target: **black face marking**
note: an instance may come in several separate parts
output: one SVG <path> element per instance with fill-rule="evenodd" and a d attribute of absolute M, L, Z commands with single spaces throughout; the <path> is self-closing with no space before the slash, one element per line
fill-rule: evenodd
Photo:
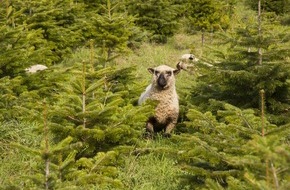
<path fill-rule="evenodd" d="M 155 70 L 155 75 L 157 76 L 161 73 L 159 71 Z"/>
<path fill-rule="evenodd" d="M 167 85 L 167 81 L 163 73 L 161 73 L 157 80 L 158 85 L 163 88 Z"/>
<path fill-rule="evenodd" d="M 166 75 L 169 76 L 173 75 L 172 74 L 172 72 L 170 71 L 166 71 Z"/>

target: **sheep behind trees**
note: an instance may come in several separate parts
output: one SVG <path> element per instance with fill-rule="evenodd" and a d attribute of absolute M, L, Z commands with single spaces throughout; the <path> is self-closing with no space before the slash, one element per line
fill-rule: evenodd
<path fill-rule="evenodd" d="M 146 131 L 151 135 L 156 132 L 164 131 L 164 137 L 170 137 L 172 131 L 176 125 L 179 113 L 179 107 L 178 96 L 176 92 L 175 85 L 175 77 L 180 71 L 183 67 L 178 62 L 176 70 L 166 65 L 162 65 L 154 68 L 148 68 L 148 71 L 153 75 L 152 82 L 146 89 L 146 90 L 140 97 L 138 103 L 139 105 L 143 103 L 146 99 L 156 100 L 158 102 L 155 111 L 155 115 L 149 118 L 146 124 Z"/>
<path fill-rule="evenodd" d="M 192 62 L 196 62 L 200 60 L 194 56 L 196 55 L 190 54 L 183 54 L 181 57 L 180 61 L 181 59 L 181 61 L 186 63 L 191 61 Z"/>
<path fill-rule="evenodd" d="M 47 70 L 45 69 L 49 68 L 44 65 L 38 64 L 34 65 L 33 65 L 30 67 L 25 69 L 26 72 L 29 73 L 36 73 L 38 71 Z"/>

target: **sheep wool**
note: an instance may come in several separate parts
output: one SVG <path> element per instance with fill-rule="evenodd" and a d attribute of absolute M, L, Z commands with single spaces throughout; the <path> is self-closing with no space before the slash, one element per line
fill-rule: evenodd
<path fill-rule="evenodd" d="M 175 86 L 175 76 L 179 73 L 180 69 L 174 69 L 166 65 L 162 65 L 154 68 L 148 68 L 148 70 L 153 76 L 151 84 L 147 87 L 145 92 L 141 94 L 138 102 L 140 106 L 146 99 L 151 99 L 157 101 L 157 105 L 155 109 L 155 115 L 149 118 L 146 124 L 146 130 L 151 134 L 155 132 L 164 131 L 164 136 L 170 137 L 171 132 L 175 127 L 178 118 L 179 112 L 179 106 L 178 97 Z"/>
<path fill-rule="evenodd" d="M 26 72 L 31 73 L 36 73 L 37 71 L 41 71 L 46 69 L 49 68 L 44 65 L 38 64 L 34 65 L 33 65 L 30 67 L 25 69 Z"/>

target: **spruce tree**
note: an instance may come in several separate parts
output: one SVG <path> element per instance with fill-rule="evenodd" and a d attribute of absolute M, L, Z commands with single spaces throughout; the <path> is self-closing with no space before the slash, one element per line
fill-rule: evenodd
<path fill-rule="evenodd" d="M 48 42 L 48 46 L 52 52 L 52 56 L 46 58 L 46 62 L 51 63 L 57 63 L 67 56 L 71 54 L 80 43 L 84 42 L 84 37 L 82 34 L 82 30 L 85 26 L 83 21 L 85 19 L 82 13 L 84 12 L 84 5 L 81 3 L 77 3 L 72 0 L 60 1 L 61 0 L 45 1 L 30 1 L 29 3 L 21 2 L 21 3 L 19 8 L 24 7 L 24 11 L 23 18 L 22 22 L 26 23 L 28 29 L 37 30 L 42 30 L 43 38 Z"/>
<path fill-rule="evenodd" d="M 235 1 L 226 1 L 206 0 L 189 0 L 187 6 L 188 4 L 187 10 L 185 13 L 187 19 L 188 19 L 189 23 L 187 29 L 188 27 L 188 32 L 193 32 L 197 31 L 210 32 L 222 29 L 224 30 L 228 28 L 230 24 L 230 19 L 232 15 L 233 10 L 235 3 Z"/>
<path fill-rule="evenodd" d="M 88 147 L 82 154 L 89 156 L 96 154 L 100 150 L 104 150 L 119 144 L 127 144 L 134 143 L 142 131 L 136 129 L 143 125 L 146 118 L 144 114 L 148 115 L 148 106 L 135 108 L 132 104 L 131 99 L 132 94 L 129 89 L 128 79 L 132 70 L 128 68 L 122 69 L 117 69 L 109 67 L 95 71 L 90 70 L 91 65 L 83 63 L 82 72 L 74 71 L 72 78 L 66 83 L 62 84 L 63 92 L 59 96 L 59 101 L 55 107 L 53 121 L 56 123 L 53 129 L 58 139 L 62 139 L 69 135 L 74 137 L 76 141 L 80 141 L 86 143 Z"/>
<path fill-rule="evenodd" d="M 24 72 L 24 69 L 33 64 L 45 64 L 49 63 L 45 58 L 52 55 L 51 51 L 48 47 L 48 43 L 43 38 L 42 31 L 39 29 L 29 29 L 25 23 L 20 22 L 18 21 L 22 19 L 24 10 L 17 7 L 17 3 L 8 1 L 3 1 L 0 8 L 1 12 L 0 17 L 0 52 L 1 50 L 0 59 L 0 77 L 9 76 L 13 77 L 20 74 Z"/>
<path fill-rule="evenodd" d="M 52 133 L 49 139 L 45 136 L 41 147 L 32 149 L 18 144 L 16 146 L 35 155 L 35 166 L 33 166 L 35 174 L 28 178 L 26 187 L 42 187 L 48 189 L 69 187 L 72 188 L 107 188 L 122 189 L 123 185 L 121 181 L 117 179 L 118 171 L 116 167 L 124 156 L 119 153 L 134 149 L 132 145 L 137 144 L 142 132 L 143 126 L 149 114 L 152 114 L 153 109 L 150 105 L 139 107 L 135 107 L 136 98 L 140 91 L 135 91 L 136 86 L 133 79 L 135 77 L 132 73 L 135 68 L 123 68 L 117 69 L 113 67 L 107 67 L 102 69 L 98 66 L 92 65 L 93 61 L 76 64 L 70 69 L 65 69 L 63 79 L 59 84 L 60 88 L 59 94 L 55 94 L 55 102 L 51 105 L 47 105 L 46 124 L 44 124 Z M 41 109 L 34 107 L 34 115 L 39 116 L 36 121 L 40 121 L 39 114 Z M 48 134 L 47 130 L 44 134 Z"/>
<path fill-rule="evenodd" d="M 263 2 L 262 1 L 261 7 L 263 10 L 264 11 L 269 12 L 273 12 L 278 15 L 282 15 L 286 14 L 290 12 L 290 1 L 288 0 L 268 0 Z M 246 0 L 245 3 L 249 7 L 253 10 L 257 10 L 257 2 Z"/>
<path fill-rule="evenodd" d="M 135 20 L 136 25 L 149 32 L 149 38 L 152 42 L 163 43 L 167 42 L 167 38 L 171 36 L 176 32 L 178 25 L 177 19 L 178 13 L 178 9 L 177 11 L 176 5 L 174 5 L 172 1 L 166 1 L 150 0 L 148 1 L 138 0 L 126 1 L 126 7 L 130 15 L 136 16 L 136 22 Z"/>
<path fill-rule="evenodd" d="M 216 59 L 213 63 L 215 66 L 210 69 L 209 73 L 200 78 L 203 82 L 200 83 L 194 91 L 194 99 L 204 98 L 204 100 L 211 98 L 227 101 L 232 104 L 246 108 L 259 108 L 258 94 L 260 89 L 264 89 L 267 97 L 266 104 L 269 114 L 274 114 L 279 117 L 273 117 L 274 121 L 282 124 L 287 122 L 289 102 L 289 83 L 287 82 L 289 78 L 289 61 L 287 58 L 289 50 L 289 34 L 287 33 L 288 27 L 280 26 L 275 23 L 275 17 L 263 14 L 260 28 L 258 21 L 251 19 L 250 15 L 245 16 L 249 23 L 248 25 L 241 25 L 235 31 L 221 34 L 219 39 L 223 40 L 223 44 L 214 47 L 216 54 Z M 283 115 L 285 119 L 281 119 Z"/>
<path fill-rule="evenodd" d="M 72 143 L 78 143 L 82 145 L 77 151 L 75 158 L 75 165 L 72 166 L 74 171 L 65 175 L 64 182 L 77 184 L 89 188 L 95 187 L 102 188 L 108 187 L 115 188 L 121 188 L 123 184 L 117 177 L 117 169 L 118 161 L 124 157 L 120 153 L 133 149 L 133 145 L 137 144 L 139 139 L 142 135 L 143 127 L 148 115 L 153 113 L 153 109 L 150 105 L 139 107 L 134 106 L 137 95 L 141 92 L 135 90 L 137 86 L 133 80 L 135 76 L 131 73 L 136 69 L 134 67 L 122 68 L 117 69 L 111 66 L 103 68 L 100 63 L 96 64 L 94 60 L 95 55 L 91 55 L 89 59 L 85 60 L 81 63 L 76 63 L 69 69 L 65 71 L 67 78 L 59 84 L 61 90 L 56 95 L 57 101 L 49 111 L 51 124 L 50 128 L 54 136 L 53 141 L 57 144 L 67 138 L 72 137 Z M 94 54 L 94 51 L 89 51 Z"/>
<path fill-rule="evenodd" d="M 280 189 L 285 189 L 290 185 L 287 181 L 287 173 L 290 171 L 286 164 L 289 159 L 289 148 L 286 141 L 289 137 L 289 129 L 288 125 L 280 127 L 272 124 L 264 117 L 255 115 L 255 111 L 250 109 L 242 110 L 229 104 L 223 102 L 211 101 L 210 105 L 216 108 L 216 115 L 210 112 L 201 113 L 195 109 L 190 109 L 187 115 L 189 120 L 185 122 L 189 134 L 185 134 L 178 136 L 173 136 L 180 148 L 176 154 L 180 165 L 186 172 L 184 176 L 188 181 L 192 188 L 198 188 L 206 186 L 210 189 L 214 188 L 221 189 L 257 189 L 261 188 L 270 189 L 277 188 L 277 183 Z M 283 168 L 280 174 L 277 172 L 277 168 Z"/>
<path fill-rule="evenodd" d="M 125 53 L 129 51 L 128 44 L 129 38 L 132 36 L 134 28 L 133 17 L 126 14 L 126 12 L 119 12 L 120 3 L 113 3 L 109 0 L 104 4 L 99 5 L 100 10 L 89 12 L 88 16 L 92 18 L 92 22 L 88 31 L 90 33 L 89 37 L 93 39 L 96 47 L 100 52 L 100 56 L 97 60 L 102 63 L 104 68 L 108 62 L 111 62 L 118 56 Z"/>
<path fill-rule="evenodd" d="M 49 190 L 61 187 L 68 187 L 73 188 L 72 184 L 65 183 L 66 186 L 63 185 L 63 181 L 65 181 L 67 175 L 71 173 L 74 170 L 73 165 L 75 161 L 75 156 L 78 150 L 81 145 L 80 143 L 72 143 L 73 139 L 72 137 L 68 137 L 64 139 L 56 144 L 52 144 L 51 135 L 49 129 L 50 123 L 48 119 L 48 106 L 45 100 L 41 104 L 42 109 L 41 112 L 37 112 L 38 116 L 40 117 L 39 121 L 42 120 L 39 124 L 39 128 L 35 129 L 39 132 L 42 137 L 40 144 L 36 147 L 29 147 L 25 145 L 13 142 L 11 143 L 12 147 L 17 148 L 33 156 L 31 162 L 32 171 L 30 175 L 22 176 L 25 182 L 21 187 L 18 187 L 15 183 L 10 188 L 26 188 L 30 189 L 37 188 Z"/>

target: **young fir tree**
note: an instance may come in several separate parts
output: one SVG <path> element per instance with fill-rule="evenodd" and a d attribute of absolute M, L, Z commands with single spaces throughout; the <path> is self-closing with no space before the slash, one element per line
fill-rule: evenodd
<path fill-rule="evenodd" d="M 45 57 L 46 65 L 50 63 L 57 63 L 62 60 L 66 56 L 71 54 L 73 50 L 83 42 L 84 42 L 84 37 L 82 33 L 82 29 L 85 28 L 84 17 L 84 4 L 81 3 L 77 3 L 72 0 L 68 0 L 62 1 L 58 0 L 48 1 L 45 0 L 41 1 L 37 1 L 32 1 L 26 2 L 18 1 L 18 7 L 24 9 L 23 14 L 23 18 L 18 22 L 25 22 L 28 29 L 37 30 L 41 30 L 44 38 L 47 42 L 49 47 L 52 52 L 52 56 L 49 57 Z"/>
<path fill-rule="evenodd" d="M 259 104 L 257 93 L 260 89 L 264 89 L 267 97 L 266 102 L 268 113 L 277 115 L 273 119 L 278 123 L 287 123 L 289 103 L 289 59 L 287 58 L 289 55 L 289 33 L 287 33 L 288 27 L 277 25 L 275 17 L 270 16 L 263 13 L 262 22 L 255 20 L 249 15 L 245 15 L 245 20 L 249 24 L 240 23 L 240 26 L 234 31 L 221 34 L 221 39 L 224 43 L 215 47 L 217 60 L 213 61 L 214 67 L 208 71 L 210 73 L 199 78 L 201 82 L 194 91 L 194 99 L 204 98 L 205 102 L 209 98 L 227 101 L 232 104 L 246 108 L 258 108 Z"/>
<path fill-rule="evenodd" d="M 96 71 L 92 70 L 90 64 L 83 63 L 82 71 L 74 70 L 71 74 L 71 80 L 62 84 L 64 91 L 59 96 L 59 101 L 56 105 L 56 110 L 52 111 L 55 113 L 54 122 L 57 123 L 54 129 L 57 137 L 62 139 L 68 135 L 75 137 L 79 141 L 86 142 L 88 146 L 82 155 L 93 155 L 100 150 L 105 150 L 110 147 L 119 144 L 134 143 L 140 134 L 137 128 L 144 124 L 146 111 L 148 107 L 143 107 L 135 108 L 130 100 L 135 93 L 129 89 L 131 82 L 129 83 L 131 77 L 132 68 L 116 69 L 112 67 L 103 68 Z M 141 110 L 141 114 L 136 114 L 140 112 Z"/>
<path fill-rule="evenodd" d="M 9 76 L 13 77 L 20 74 L 20 73 L 24 73 L 24 69 L 33 64 L 46 64 L 46 60 L 44 58 L 48 57 L 52 55 L 51 50 L 48 48 L 49 44 L 43 39 L 43 35 L 41 29 L 29 29 L 25 23 L 18 21 L 22 19 L 24 10 L 22 8 L 16 6 L 15 2 L 7 1 L 1 1 L 0 13 L 0 51 L 1 51 L 0 58 L 0 77 Z"/>
<path fill-rule="evenodd" d="M 233 1 L 227 1 L 205 0 L 190 0 L 189 2 L 188 0 L 188 5 L 187 10 L 185 14 L 189 21 L 189 25 L 187 27 L 189 32 L 197 31 L 201 31 L 205 32 L 206 31 L 210 32 L 222 29 L 226 29 L 229 27 L 231 14 L 234 7 L 232 6 L 235 4 L 235 0 Z"/>
<path fill-rule="evenodd" d="M 17 114 L 19 113 L 14 111 L 17 111 L 13 109 L 16 104 L 17 106 L 18 100 L 18 93 L 23 93 L 21 92 L 26 91 L 26 88 L 22 86 L 22 82 L 23 84 L 21 77 L 19 77 L 11 79 L 8 77 L 2 77 L 4 78 L 0 78 L 0 118 L 1 121 L 7 121 L 11 120 L 14 116 L 20 116 Z"/>
<path fill-rule="evenodd" d="M 56 144 L 52 144 L 51 137 L 49 130 L 48 110 L 48 106 L 45 101 L 41 104 L 42 110 L 41 112 L 34 111 L 38 113 L 39 121 L 42 120 L 41 124 L 36 121 L 39 125 L 39 129 L 33 129 L 41 133 L 37 135 L 43 135 L 39 146 L 35 147 L 29 147 L 29 146 L 14 142 L 11 142 L 11 147 L 18 148 L 26 153 L 31 155 L 31 160 L 30 164 L 31 170 L 29 173 L 22 177 L 25 183 L 16 184 L 16 183 L 9 185 L 5 188 L 10 189 L 38 189 L 38 188 L 47 190 L 61 188 L 75 188 L 76 183 L 72 183 L 64 182 L 67 175 L 71 173 L 75 170 L 74 166 L 76 151 L 81 147 L 81 143 L 72 143 L 73 139 L 72 137 L 68 137 L 60 142 Z"/>
<path fill-rule="evenodd" d="M 105 4 L 99 5 L 100 9 L 88 13 L 88 17 L 92 18 L 92 22 L 88 29 L 89 37 L 95 41 L 95 45 L 100 51 L 102 56 L 99 57 L 98 62 L 102 63 L 104 67 L 110 62 L 118 56 L 125 53 L 129 51 L 128 44 L 129 39 L 132 35 L 135 27 L 133 21 L 133 17 L 126 14 L 126 12 L 119 12 L 120 2 L 116 3 L 111 3 L 111 1 L 107 0 Z"/>
<path fill-rule="evenodd" d="M 288 0 L 267 0 L 262 2 L 261 7 L 263 10 L 264 11 L 269 12 L 273 12 L 278 15 L 282 15 L 286 14 L 290 12 L 290 1 Z M 257 10 L 257 2 L 248 0 L 246 0 L 245 3 L 245 4 L 253 10 Z"/>
<path fill-rule="evenodd" d="M 146 118 L 154 111 L 150 105 L 139 107 L 134 106 L 136 99 L 141 92 L 136 90 L 137 85 L 135 85 L 133 72 L 135 68 L 116 68 L 109 66 L 102 68 L 94 63 L 94 51 L 91 51 L 91 55 L 87 62 L 85 59 L 82 63 L 77 63 L 65 71 L 69 79 L 59 84 L 62 90 L 57 96 L 58 101 L 54 105 L 50 112 L 52 124 L 51 129 L 54 135 L 55 144 L 70 136 L 73 143 L 80 143 L 83 145 L 76 155 L 76 164 L 77 170 L 65 176 L 65 181 L 74 181 L 83 186 L 104 188 L 107 186 L 114 188 L 121 188 L 122 184 L 117 178 L 117 172 L 116 167 L 122 157 L 121 152 L 126 152 L 132 149 L 131 145 L 135 145 L 141 136 Z"/>
<path fill-rule="evenodd" d="M 178 9 L 177 11 L 176 5 L 174 5 L 172 1 L 168 0 L 164 1 L 152 0 L 147 1 L 139 0 L 130 0 L 126 2 L 126 7 L 130 15 L 136 16 L 136 22 L 135 20 L 136 25 L 142 28 L 150 33 L 149 39 L 153 42 L 162 43 L 167 42 L 167 38 L 173 35 L 177 29 L 178 25 L 177 19 L 178 13 Z"/>
<path fill-rule="evenodd" d="M 289 126 L 278 127 L 268 122 L 264 115 L 256 116 L 254 110 L 249 109 L 243 110 L 229 104 L 222 102 L 211 101 L 210 104 L 216 111 L 216 115 L 210 112 L 201 113 L 195 109 L 190 109 L 187 115 L 189 121 L 185 122 L 189 134 L 185 134 L 178 136 L 174 136 L 174 140 L 178 143 L 180 148 L 177 152 L 177 156 L 179 164 L 185 172 L 184 177 L 191 188 L 222 189 L 287 189 L 289 186 L 289 181 L 287 181 L 289 170 L 287 163 L 289 160 L 289 146 L 286 144 L 289 139 Z"/>

